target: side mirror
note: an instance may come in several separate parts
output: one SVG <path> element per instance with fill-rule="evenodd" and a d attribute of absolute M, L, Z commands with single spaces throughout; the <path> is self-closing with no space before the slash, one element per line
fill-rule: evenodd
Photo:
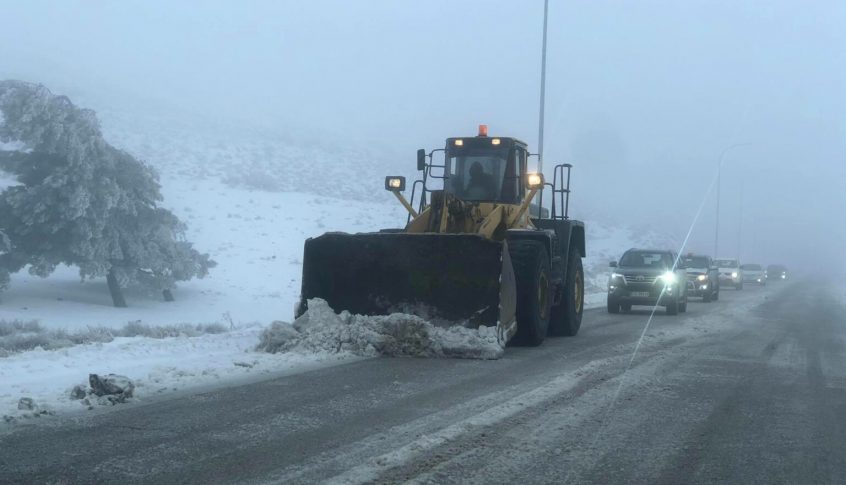
<path fill-rule="evenodd" d="M 385 189 L 392 192 L 404 192 L 406 185 L 406 180 L 404 176 L 387 176 L 385 179 Z"/>
<path fill-rule="evenodd" d="M 609 267 L 614 268 L 618 267 L 618 265 L 616 261 L 612 261 L 609 263 Z"/>
<path fill-rule="evenodd" d="M 425 170 L 426 164 L 426 154 L 425 149 L 419 149 L 417 152 L 417 167 L 418 171 L 422 171 Z"/>

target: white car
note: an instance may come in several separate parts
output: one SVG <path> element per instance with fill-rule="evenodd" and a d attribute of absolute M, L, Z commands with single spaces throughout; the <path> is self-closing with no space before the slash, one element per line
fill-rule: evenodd
<path fill-rule="evenodd" d="M 721 287 L 724 285 L 732 286 L 738 290 L 743 290 L 743 270 L 741 269 L 741 265 L 738 259 L 730 258 L 718 258 L 713 262 L 718 269 L 719 279 Z"/>
<path fill-rule="evenodd" d="M 756 284 L 760 286 L 765 286 L 767 281 L 766 273 L 763 267 L 758 264 L 742 264 L 740 268 L 742 272 L 742 278 L 744 283 Z"/>

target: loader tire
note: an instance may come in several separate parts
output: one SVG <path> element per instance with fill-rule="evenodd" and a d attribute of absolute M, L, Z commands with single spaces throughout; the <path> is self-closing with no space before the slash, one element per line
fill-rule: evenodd
<path fill-rule="evenodd" d="M 551 334 L 557 336 L 575 336 L 580 329 L 584 304 L 584 275 L 581 257 L 578 251 L 572 250 L 570 254 L 564 284 L 561 304 L 552 308 L 549 329 Z"/>
<path fill-rule="evenodd" d="M 514 241 L 509 243 L 509 250 L 515 275 L 517 300 L 516 316 L 518 329 L 514 339 L 515 345 L 537 346 L 542 343 L 548 331 L 550 315 L 551 296 L 549 291 L 550 271 L 549 258 L 545 248 L 541 243 L 534 241 Z"/>

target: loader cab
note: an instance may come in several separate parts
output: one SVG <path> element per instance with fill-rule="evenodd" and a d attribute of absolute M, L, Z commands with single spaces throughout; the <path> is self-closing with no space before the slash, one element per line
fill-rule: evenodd
<path fill-rule="evenodd" d="M 519 204 L 525 195 L 525 186 L 523 176 L 527 169 L 527 144 L 513 138 L 478 136 L 476 137 L 448 138 L 445 149 L 444 190 L 462 200 L 476 202 L 495 202 L 507 204 Z"/>

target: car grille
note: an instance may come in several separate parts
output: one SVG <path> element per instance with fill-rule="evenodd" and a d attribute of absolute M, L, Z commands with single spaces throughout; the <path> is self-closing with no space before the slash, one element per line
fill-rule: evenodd
<path fill-rule="evenodd" d="M 658 277 L 649 275 L 627 275 L 624 277 L 627 284 L 650 284 L 648 285 L 654 284 Z"/>

